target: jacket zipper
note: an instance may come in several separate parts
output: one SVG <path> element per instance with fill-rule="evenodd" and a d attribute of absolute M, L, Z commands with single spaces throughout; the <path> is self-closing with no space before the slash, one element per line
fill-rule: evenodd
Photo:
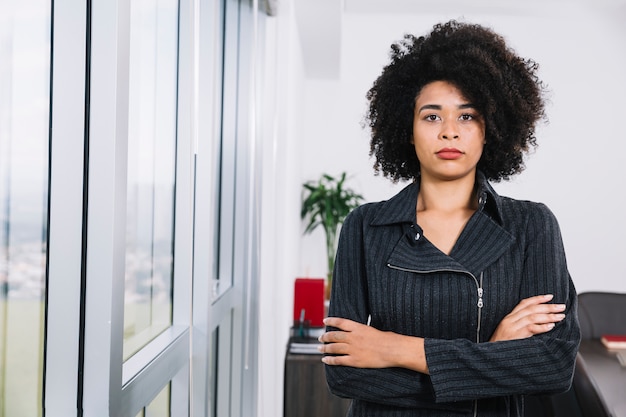
<path fill-rule="evenodd" d="M 483 297 L 484 291 L 482 287 L 483 281 L 483 273 L 481 272 L 480 276 L 480 280 L 476 278 L 473 274 L 467 271 L 448 269 L 422 271 L 406 268 L 396 266 L 388 263 L 387 265 L 389 268 L 406 272 L 409 272 L 421 274 L 443 272 L 451 272 L 464 274 L 470 276 L 475 282 L 477 289 L 478 300 L 477 303 L 478 311 L 479 317 L 478 315 L 477 339 L 477 343 L 480 343 L 479 339 L 480 323 L 480 314 L 483 307 Z"/>
<path fill-rule="evenodd" d="M 388 263 L 387 266 L 392 269 L 420 274 L 440 272 L 452 272 L 464 274 L 470 276 L 474 281 L 476 283 L 478 300 L 477 303 L 477 320 L 476 343 L 480 343 L 481 317 L 482 309 L 484 305 L 483 298 L 484 293 L 483 284 L 483 272 L 480 273 L 480 279 L 478 279 L 471 273 L 467 271 L 448 269 L 421 271 L 395 266 Z M 477 417 L 477 400 L 474 400 L 474 417 Z"/>
<path fill-rule="evenodd" d="M 480 276 L 480 280 L 478 284 L 478 300 L 477 304 L 478 308 L 477 319 L 477 326 L 476 343 L 480 343 L 481 318 L 481 314 L 483 305 L 484 305 L 483 300 L 483 273 L 481 270 Z M 474 417 L 477 417 L 477 406 L 478 400 L 474 400 Z"/>

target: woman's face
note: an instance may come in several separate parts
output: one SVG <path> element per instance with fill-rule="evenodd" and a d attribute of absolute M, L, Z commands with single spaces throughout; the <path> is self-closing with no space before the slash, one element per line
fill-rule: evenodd
<path fill-rule="evenodd" d="M 416 99 L 413 127 L 413 143 L 421 168 L 422 179 L 453 180 L 475 175 L 476 166 L 481 156 L 485 141 L 485 127 L 483 119 L 474 106 L 464 97 L 459 89 L 449 82 L 443 81 L 434 81 L 424 86 Z"/>

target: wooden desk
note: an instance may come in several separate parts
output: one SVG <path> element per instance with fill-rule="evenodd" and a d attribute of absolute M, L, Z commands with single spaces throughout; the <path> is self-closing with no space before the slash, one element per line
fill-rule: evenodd
<path fill-rule="evenodd" d="M 617 357 L 617 353 L 608 350 L 597 340 L 582 340 L 580 347 L 580 352 L 590 373 L 594 379 L 603 397 L 614 417 L 626 417 L 626 367 L 621 366 Z"/>
<path fill-rule="evenodd" d="M 324 365 L 321 361 L 322 354 L 294 354 L 289 352 L 288 346 L 285 360 L 284 387 L 284 417 L 345 417 L 351 401 L 332 395 L 329 391 L 326 381 Z"/>

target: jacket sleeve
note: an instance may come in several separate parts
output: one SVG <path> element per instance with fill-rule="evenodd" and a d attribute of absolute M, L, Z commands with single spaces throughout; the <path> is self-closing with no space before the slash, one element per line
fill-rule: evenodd
<path fill-rule="evenodd" d="M 423 407 L 449 409 L 459 411 L 466 411 L 472 408 L 470 403 L 447 404 L 434 405 L 435 398 L 429 376 L 410 370 L 400 368 L 366 369 L 326 365 L 326 377 L 330 391 L 334 394 L 343 397 L 402 407 Z M 363 206 L 352 212 L 346 219 L 341 229 L 333 276 L 329 316 L 345 318 L 362 323 L 367 323 L 369 317 L 367 282 L 367 272 L 365 266 L 363 240 Z"/>
<path fill-rule="evenodd" d="M 524 265 L 521 274 L 520 300 L 538 294 L 554 294 L 553 302 L 566 304 L 566 318 L 550 332 L 518 340 L 475 344 L 468 340 L 442 340 L 426 339 L 425 346 L 427 361 L 437 402 L 443 402 L 517 394 L 554 393 L 566 391 L 571 384 L 577 351 L 580 341 L 580 333 L 577 316 L 577 301 L 575 289 L 567 269 L 565 255 L 558 223 L 552 213 L 544 205 L 534 204 L 529 215 L 525 238 Z"/>

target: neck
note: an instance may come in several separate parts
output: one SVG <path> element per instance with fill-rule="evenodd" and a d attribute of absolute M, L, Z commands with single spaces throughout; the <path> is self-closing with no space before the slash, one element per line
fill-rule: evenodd
<path fill-rule="evenodd" d="M 433 210 L 444 211 L 467 210 L 476 210 L 477 206 L 477 201 L 475 187 L 475 176 L 469 176 L 453 181 L 445 181 L 428 178 L 420 177 L 420 190 L 417 203 L 417 211 Z"/>

